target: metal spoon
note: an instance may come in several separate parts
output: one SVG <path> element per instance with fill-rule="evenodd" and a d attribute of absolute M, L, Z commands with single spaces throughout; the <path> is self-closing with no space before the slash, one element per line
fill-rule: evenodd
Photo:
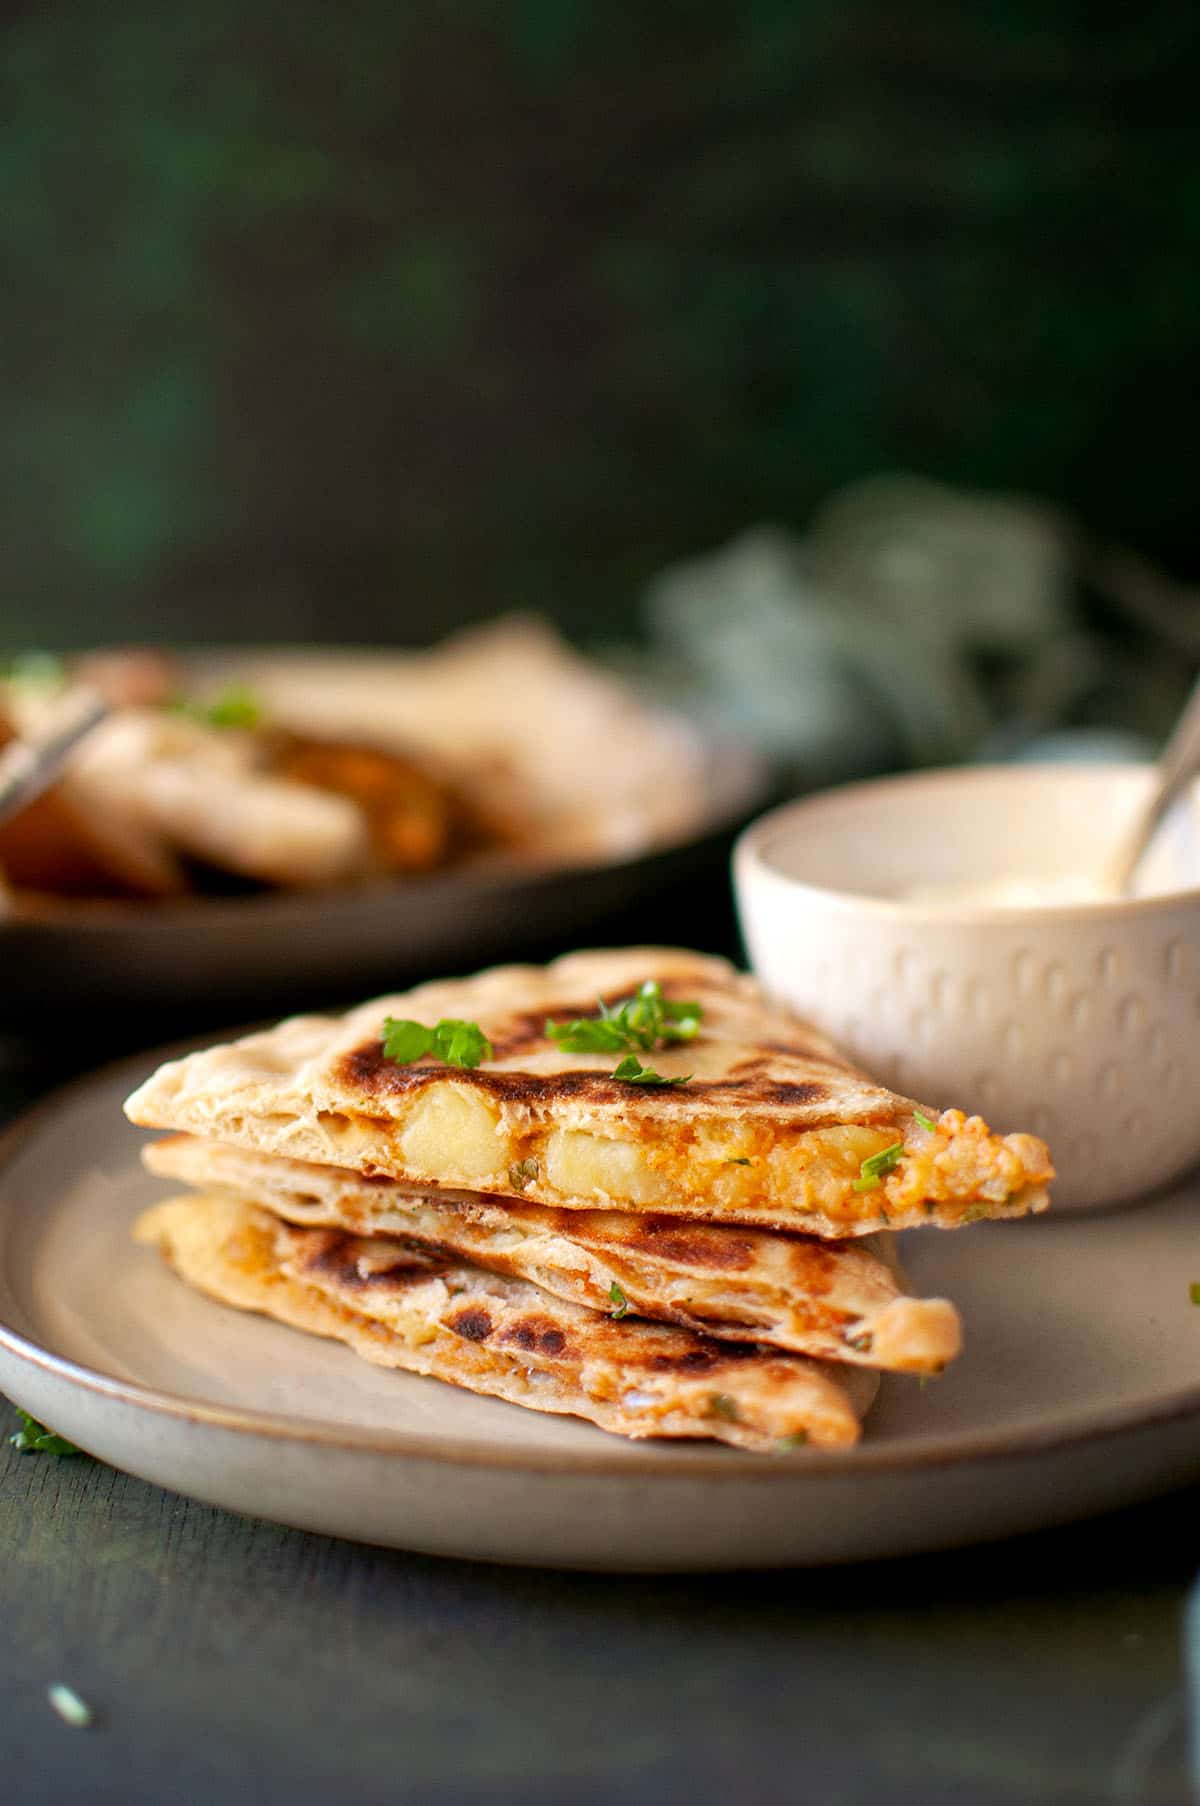
<path fill-rule="evenodd" d="M 1153 789 L 1124 838 L 1106 873 L 1107 883 L 1117 894 L 1128 894 L 1142 859 L 1168 811 L 1200 770 L 1200 683 L 1199 679 L 1156 765 Z"/>
<path fill-rule="evenodd" d="M 62 708 L 48 732 L 32 740 L 16 740 L 0 751 L 0 823 L 30 804 L 57 780 L 70 754 L 89 733 L 111 713 L 111 704 L 95 690 L 81 687 L 65 696 Z"/>

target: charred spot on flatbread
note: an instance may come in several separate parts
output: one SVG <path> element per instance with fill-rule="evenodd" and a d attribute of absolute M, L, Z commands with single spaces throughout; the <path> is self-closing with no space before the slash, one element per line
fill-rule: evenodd
<path fill-rule="evenodd" d="M 544 1317 L 529 1315 L 506 1329 L 500 1339 L 503 1344 L 517 1347 L 524 1351 L 556 1356 L 564 1354 L 568 1347 L 568 1339 L 562 1329 Z"/>
<path fill-rule="evenodd" d="M 391 1290 L 400 1291 L 433 1277 L 453 1263 L 438 1251 L 391 1237 L 386 1244 L 387 1259 L 385 1264 L 364 1264 L 360 1258 L 363 1240 L 351 1233 L 322 1229 L 292 1230 L 294 1255 L 298 1265 L 308 1276 L 326 1278 L 349 1290 L 357 1292 Z"/>
<path fill-rule="evenodd" d="M 380 1039 L 366 1042 L 343 1056 L 337 1077 L 342 1084 L 364 1097 L 399 1097 L 452 1077 L 457 1082 L 483 1091 L 508 1104 L 546 1109 L 566 1099 L 605 1105 L 630 1097 L 631 1087 L 609 1074 L 591 1069 L 566 1070 L 546 1075 L 498 1069 L 486 1065 L 475 1068 L 449 1068 L 439 1061 L 419 1061 L 401 1065 L 387 1058 Z M 686 1086 L 654 1086 L 655 1107 L 679 1110 L 698 1097 L 726 1099 L 732 1104 L 754 1102 L 767 1105 L 814 1106 L 831 1100 L 829 1084 L 819 1079 L 790 1081 L 766 1078 L 757 1064 L 743 1072 L 733 1066 L 729 1077 L 718 1079 L 690 1079 Z M 361 1121 L 386 1123 L 388 1118 L 375 1118 L 363 1112 Z"/>
<path fill-rule="evenodd" d="M 487 1310 L 479 1306 L 473 1305 L 462 1309 L 446 1320 L 448 1327 L 464 1339 L 474 1342 L 483 1342 L 492 1334 L 494 1326 L 492 1319 Z"/>
<path fill-rule="evenodd" d="M 726 1272 L 745 1270 L 754 1263 L 754 1246 L 748 1238 L 732 1228 L 718 1228 L 705 1224 L 690 1224 L 686 1220 L 659 1215 L 637 1216 L 630 1213 L 629 1227 L 621 1242 L 631 1251 L 639 1250 L 656 1258 L 688 1267 Z"/>

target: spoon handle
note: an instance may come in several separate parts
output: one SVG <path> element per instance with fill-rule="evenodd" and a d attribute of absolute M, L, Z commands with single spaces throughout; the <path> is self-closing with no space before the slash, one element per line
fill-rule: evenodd
<path fill-rule="evenodd" d="M 59 775 L 70 753 L 110 712 L 110 705 L 97 692 L 84 689 L 72 698 L 63 715 L 43 737 L 31 741 L 15 740 L 0 752 L 0 822 L 15 814 L 51 786 Z"/>
<path fill-rule="evenodd" d="M 1200 770 L 1200 684 L 1198 680 L 1156 766 L 1154 788 L 1125 838 L 1109 870 L 1109 880 L 1118 893 L 1125 893 L 1131 885 L 1142 858 L 1166 814 Z"/>

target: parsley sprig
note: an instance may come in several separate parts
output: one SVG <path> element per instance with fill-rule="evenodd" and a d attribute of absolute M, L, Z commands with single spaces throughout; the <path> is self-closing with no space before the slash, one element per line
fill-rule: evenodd
<path fill-rule="evenodd" d="M 47 1686 L 47 1698 L 52 1708 L 63 1721 L 73 1728 L 86 1729 L 94 1724 L 94 1715 L 92 1710 L 76 1691 L 65 1683 L 57 1682 Z"/>
<path fill-rule="evenodd" d="M 897 1141 L 861 1161 L 859 1178 L 854 1181 L 854 1189 L 860 1193 L 878 1189 L 884 1176 L 894 1168 L 905 1151 L 903 1141 Z"/>
<path fill-rule="evenodd" d="M 264 706 L 258 695 L 246 684 L 234 683 L 206 701 L 189 698 L 177 699 L 173 706 L 175 712 L 184 714 L 207 726 L 220 729 L 252 729 L 261 725 L 264 717 Z"/>
<path fill-rule="evenodd" d="M 544 1034 L 565 1051 L 583 1053 L 627 1053 L 610 1076 L 623 1082 L 657 1086 L 677 1086 L 687 1083 L 691 1075 L 667 1078 L 642 1063 L 636 1055 L 660 1046 L 667 1046 L 695 1039 L 703 1012 L 699 1003 L 665 999 L 659 981 L 644 981 L 632 996 L 611 1007 L 602 999 L 598 999 L 598 1016 L 559 1023 L 547 1018 Z"/>
<path fill-rule="evenodd" d="M 32 689 L 56 690 L 64 686 L 67 680 L 66 666 L 59 655 L 43 651 L 26 651 L 0 663 L 0 681 Z"/>
<path fill-rule="evenodd" d="M 442 1019 L 432 1028 L 413 1020 L 395 1018 L 387 1016 L 383 1026 L 383 1050 L 386 1058 L 398 1064 L 408 1064 L 432 1054 L 447 1064 L 472 1070 L 493 1054 L 492 1045 L 477 1023 L 458 1019 Z"/>
<path fill-rule="evenodd" d="M 596 1053 L 624 1051 L 639 1052 L 693 1039 L 699 1031 L 702 1008 L 697 1002 L 677 1002 L 664 998 L 659 981 L 646 980 L 631 997 L 611 1007 L 602 999 L 598 1000 L 599 1016 L 560 1023 L 546 1020 L 545 1035 L 567 1052 Z"/>
<path fill-rule="evenodd" d="M 688 1074 L 670 1078 L 666 1077 L 650 1067 L 643 1066 L 634 1054 L 625 1057 L 614 1070 L 611 1076 L 615 1079 L 626 1083 L 667 1087 L 680 1086 L 687 1083 L 692 1075 Z"/>
<path fill-rule="evenodd" d="M 18 1414 L 22 1422 L 22 1428 L 10 1436 L 9 1441 L 14 1448 L 23 1453 L 44 1453 L 59 1456 L 77 1455 L 83 1452 L 73 1443 L 49 1429 L 19 1407 Z"/>

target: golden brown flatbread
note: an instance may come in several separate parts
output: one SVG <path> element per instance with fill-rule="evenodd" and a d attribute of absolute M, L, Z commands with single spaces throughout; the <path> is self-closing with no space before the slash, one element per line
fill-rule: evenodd
<path fill-rule="evenodd" d="M 958 1110 L 923 1111 L 855 1071 L 824 1038 L 767 1002 L 757 984 L 722 961 L 679 950 L 646 947 L 571 955 L 546 967 L 508 966 L 365 1003 L 342 1017 L 308 1016 L 163 1066 L 126 1103 L 133 1122 L 417 1184 L 486 1191 L 570 1209 L 614 1207 L 840 1237 L 929 1223 L 941 1226 L 1044 1209 L 1052 1170 L 1045 1144 L 1029 1134 L 998 1135 Z M 657 981 L 668 1001 L 697 1001 L 704 1012 L 696 1039 L 647 1052 L 644 1062 L 675 1085 L 630 1084 L 614 1078 L 618 1053 L 568 1053 L 544 1032 L 547 1018 L 562 1024 L 628 998 L 647 980 Z M 385 1056 L 381 1033 L 387 1016 L 433 1025 L 447 1017 L 479 1023 L 494 1054 L 472 1070 L 446 1065 L 432 1055 L 402 1066 Z"/>
<path fill-rule="evenodd" d="M 142 1151 L 150 1172 L 222 1196 L 253 1200 L 293 1224 L 396 1236 L 531 1283 L 595 1310 L 635 1314 L 682 1325 L 724 1339 L 751 1340 L 829 1360 L 915 1373 L 936 1373 L 961 1350 L 959 1315 L 948 1300 L 905 1297 L 898 1273 L 874 1238 L 847 1244 L 637 1212 L 569 1211 L 475 1194 L 429 1193 L 389 1180 L 367 1179 L 345 1168 L 319 1166 L 179 1135 L 151 1142 Z"/>
<path fill-rule="evenodd" d="M 631 1319 L 619 1323 L 530 1286 L 390 1237 L 359 1238 L 340 1231 L 288 1226 L 248 1201 L 194 1194 L 153 1207 L 134 1228 L 139 1241 L 158 1246 L 187 1283 L 225 1303 L 346 1343 L 368 1361 L 442 1379 L 540 1411 L 579 1416 L 626 1437 L 706 1437 L 764 1453 L 803 1440 L 818 1446 L 844 1446 L 858 1440 L 859 1419 L 874 1397 L 876 1376 L 863 1369 L 834 1370 L 805 1358 L 697 1336 L 688 1330 Z"/>

